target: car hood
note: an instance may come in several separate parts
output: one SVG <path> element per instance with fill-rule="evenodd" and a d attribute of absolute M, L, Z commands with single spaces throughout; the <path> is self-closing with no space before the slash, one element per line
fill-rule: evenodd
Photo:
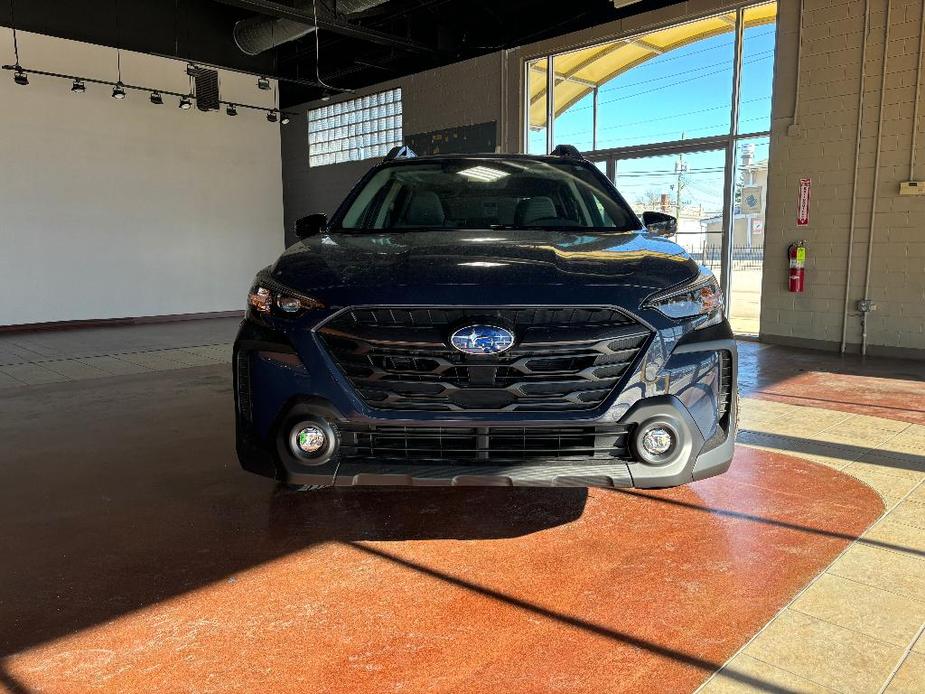
<path fill-rule="evenodd" d="M 695 278 L 699 267 L 678 244 L 641 232 L 606 233 L 546 231 L 436 230 L 424 231 L 360 233 L 329 233 L 300 241 L 286 250 L 271 269 L 273 279 L 299 292 L 314 295 L 356 293 L 368 288 L 393 294 L 403 288 L 414 292 L 418 299 L 427 299 L 429 290 L 442 294 L 446 288 L 545 288 L 632 287 L 645 294 Z"/>

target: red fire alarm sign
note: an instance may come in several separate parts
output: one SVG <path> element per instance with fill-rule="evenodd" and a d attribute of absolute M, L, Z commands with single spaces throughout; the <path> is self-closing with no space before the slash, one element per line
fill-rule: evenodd
<path fill-rule="evenodd" d="M 811 178 L 802 178 L 800 181 L 800 187 L 798 207 L 797 226 L 807 226 L 809 222 L 809 217 L 811 193 Z"/>

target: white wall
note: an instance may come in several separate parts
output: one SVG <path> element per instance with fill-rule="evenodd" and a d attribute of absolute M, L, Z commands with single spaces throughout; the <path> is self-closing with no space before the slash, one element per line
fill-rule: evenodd
<path fill-rule="evenodd" d="M 66 80 L 30 75 L 30 86 L 14 85 L 11 72 L 0 72 L 0 297 L 0 325 L 56 321 L 241 310 L 253 273 L 273 260 L 284 247 L 279 126 L 268 123 L 263 112 L 241 110 L 235 119 L 220 112 L 181 111 L 175 97 L 165 97 L 164 106 L 151 105 L 145 92 L 130 91 L 122 102 L 111 99 L 111 87 L 88 84 L 85 94 L 72 94 Z M 116 80 L 116 54 L 113 49 L 19 32 L 20 62 L 28 68 Z M 184 62 L 122 52 L 122 81 L 185 93 L 189 89 Z M 221 72 L 221 90 L 223 99 L 270 106 L 273 92 L 258 91 L 253 77 Z M 10 30 L 0 27 L 0 60 L 12 63 L 12 39 Z"/>

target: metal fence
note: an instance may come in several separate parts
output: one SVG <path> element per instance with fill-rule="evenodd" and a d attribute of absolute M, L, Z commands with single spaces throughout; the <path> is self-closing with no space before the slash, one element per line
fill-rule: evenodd
<path fill-rule="evenodd" d="M 732 253 L 733 269 L 758 270 L 762 269 L 764 254 L 764 247 L 733 246 Z M 722 250 L 720 246 L 708 245 L 700 252 L 694 252 L 690 254 L 693 259 L 711 269 L 715 270 L 721 267 Z"/>

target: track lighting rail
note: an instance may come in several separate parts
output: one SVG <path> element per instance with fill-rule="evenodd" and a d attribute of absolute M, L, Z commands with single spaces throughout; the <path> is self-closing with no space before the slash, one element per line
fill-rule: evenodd
<path fill-rule="evenodd" d="M 114 88 L 120 87 L 126 91 L 130 90 L 151 93 L 156 93 L 162 96 L 172 96 L 182 99 L 187 98 L 194 99 L 195 95 L 191 93 L 184 93 L 159 88 L 87 77 L 27 68 L 20 65 L 6 64 L 1 66 L 3 70 L 14 71 L 18 74 L 35 75 L 62 79 L 73 82 L 78 81 L 85 84 L 97 84 L 109 86 Z M 220 100 L 219 104 L 236 109 L 248 109 L 280 115 L 282 124 L 287 124 L 290 117 L 297 115 L 293 112 L 280 110 L 276 108 L 243 103 Z"/>

